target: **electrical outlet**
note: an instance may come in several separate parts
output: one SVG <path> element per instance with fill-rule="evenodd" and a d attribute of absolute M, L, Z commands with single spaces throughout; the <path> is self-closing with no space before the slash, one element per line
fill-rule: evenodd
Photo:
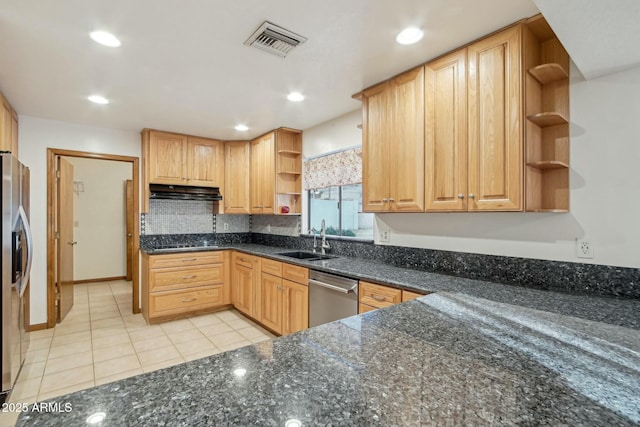
<path fill-rule="evenodd" d="M 380 241 L 383 242 L 389 242 L 390 240 L 390 236 L 391 232 L 390 229 L 385 229 L 380 232 Z"/>
<path fill-rule="evenodd" d="M 576 254 L 578 258 L 585 258 L 590 259 L 594 258 L 594 246 L 592 241 L 585 239 L 577 239 L 576 244 L 576 250 L 577 254 Z"/>
<path fill-rule="evenodd" d="M 224 231 L 228 231 L 229 229 L 229 224 L 225 222 L 224 224 L 223 222 L 223 229 Z"/>

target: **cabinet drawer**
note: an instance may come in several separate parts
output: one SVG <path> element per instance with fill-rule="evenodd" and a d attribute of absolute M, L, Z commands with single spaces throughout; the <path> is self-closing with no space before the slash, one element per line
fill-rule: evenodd
<path fill-rule="evenodd" d="M 240 253 L 234 253 L 233 258 L 235 264 L 244 266 L 245 267 L 249 268 L 253 268 L 255 257 L 246 254 Z"/>
<path fill-rule="evenodd" d="M 362 281 L 360 282 L 359 302 L 378 308 L 390 306 L 401 302 L 401 298 L 402 290 L 391 288 L 386 286 L 378 285 Z"/>
<path fill-rule="evenodd" d="M 282 262 L 262 258 L 261 261 L 261 270 L 263 273 L 267 273 L 278 277 L 282 277 Z"/>
<path fill-rule="evenodd" d="M 358 314 L 360 314 L 375 310 L 377 309 L 376 307 L 372 307 L 372 306 L 360 303 L 358 306 Z"/>
<path fill-rule="evenodd" d="M 149 276 L 149 292 L 170 290 L 175 289 L 189 287 L 218 284 L 224 282 L 224 267 L 220 264 L 204 267 L 200 267 L 156 269 L 150 271 Z"/>
<path fill-rule="evenodd" d="M 154 293 L 149 295 L 150 317 L 155 317 L 187 312 L 218 306 L 223 304 L 223 294 L 222 285 L 195 288 L 185 290 Z"/>
<path fill-rule="evenodd" d="M 149 256 L 149 268 L 179 267 L 197 265 L 209 265 L 223 262 L 224 256 L 223 251 L 213 251 L 211 252 L 204 252 L 182 253 L 173 254 L 153 255 Z"/>
<path fill-rule="evenodd" d="M 282 265 L 282 278 L 298 283 L 306 285 L 308 284 L 308 277 L 309 273 L 307 268 L 293 265 L 284 263 Z"/>

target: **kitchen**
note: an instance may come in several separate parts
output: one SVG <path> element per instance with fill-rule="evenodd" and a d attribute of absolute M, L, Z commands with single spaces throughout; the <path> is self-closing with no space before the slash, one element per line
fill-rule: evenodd
<path fill-rule="evenodd" d="M 376 250 L 391 250 L 395 247 L 407 247 L 564 262 L 594 264 L 634 269 L 638 268 L 637 255 L 632 243 L 640 236 L 635 221 L 638 206 L 633 197 L 628 197 L 638 185 L 638 177 L 632 172 L 638 159 L 638 148 L 634 141 L 638 131 L 633 112 L 637 108 L 638 78 L 636 68 L 583 80 L 575 66 L 571 71 L 571 121 L 572 125 L 571 152 L 571 208 L 568 214 L 507 213 L 424 214 L 414 213 L 384 213 L 375 215 L 374 237 Z M 93 111 L 98 124 L 72 124 L 72 120 L 51 119 L 51 113 L 21 113 L 19 92 L 2 76 L 2 90 L 22 115 L 20 121 L 20 159 L 31 168 L 33 229 L 35 236 L 40 236 L 40 247 L 36 247 L 32 280 L 32 325 L 46 322 L 46 299 L 42 293 L 36 293 L 36 279 L 43 290 L 45 280 L 45 252 L 42 242 L 46 233 L 44 185 L 46 181 L 44 150 L 49 147 L 141 157 L 139 130 L 144 127 L 230 139 L 243 139 L 233 134 L 226 136 L 217 130 L 197 131 L 197 125 L 179 121 L 153 124 L 151 119 L 134 130 L 113 129 L 108 126 L 99 127 L 103 110 Z M 361 134 L 357 127 L 362 120 L 359 103 L 349 99 L 350 104 L 338 118 L 310 126 L 295 126 L 294 122 L 274 120 L 258 127 L 265 131 L 281 125 L 303 128 L 303 157 L 307 158 L 356 145 Z M 356 88 L 341 96 L 346 97 L 415 65 L 515 21 L 522 16 L 506 17 L 504 22 L 430 55 L 420 54 L 383 75 L 366 77 Z M 594 258 L 583 260 L 576 257 L 576 238 L 586 238 L 595 244 Z M 269 220 L 253 214 L 253 230 L 262 229 L 268 235 Z M 303 104 L 283 107 L 294 115 L 300 115 Z M 378 231 L 390 230 L 389 242 L 381 242 Z M 298 53 L 303 53 L 303 45 L 280 64 L 284 67 Z M 301 227 L 305 228 L 307 221 L 303 211 Z M 535 6 L 531 12 L 521 17 L 530 16 L 536 13 Z M 249 34 L 257 23 L 249 25 Z M 262 16 L 279 22 L 276 17 Z M 241 45 L 248 35 L 243 33 Z M 252 52 L 254 60 L 259 52 Z M 312 39 L 300 29 L 300 33 Z M 339 135 L 354 135 L 348 138 Z"/>

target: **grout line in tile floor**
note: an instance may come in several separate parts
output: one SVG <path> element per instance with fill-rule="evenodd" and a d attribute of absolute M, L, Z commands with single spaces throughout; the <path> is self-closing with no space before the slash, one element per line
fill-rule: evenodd
<path fill-rule="evenodd" d="M 47 399 L 143 373 L 159 369 L 270 339 L 273 335 L 233 309 L 154 325 L 147 325 L 141 314 L 132 315 L 131 310 L 131 282 L 121 280 L 108 282 L 74 285 L 74 306 L 64 320 L 54 328 L 30 333 L 31 347 L 9 402 L 30 403 Z"/>

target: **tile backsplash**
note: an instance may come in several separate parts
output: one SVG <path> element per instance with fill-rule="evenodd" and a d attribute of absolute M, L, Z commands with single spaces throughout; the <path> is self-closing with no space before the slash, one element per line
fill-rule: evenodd
<path fill-rule="evenodd" d="M 285 236 L 299 236 L 301 229 L 301 216 L 261 215 L 253 215 L 251 218 L 251 232 Z"/>
<path fill-rule="evenodd" d="M 300 216 L 254 215 L 244 215 L 214 214 L 213 202 L 196 201 L 150 200 L 149 213 L 142 214 L 141 223 L 142 235 L 168 235 L 191 234 L 226 233 L 248 233 L 252 231 L 259 233 L 287 236 L 296 236 L 300 234 L 301 220 Z"/>

